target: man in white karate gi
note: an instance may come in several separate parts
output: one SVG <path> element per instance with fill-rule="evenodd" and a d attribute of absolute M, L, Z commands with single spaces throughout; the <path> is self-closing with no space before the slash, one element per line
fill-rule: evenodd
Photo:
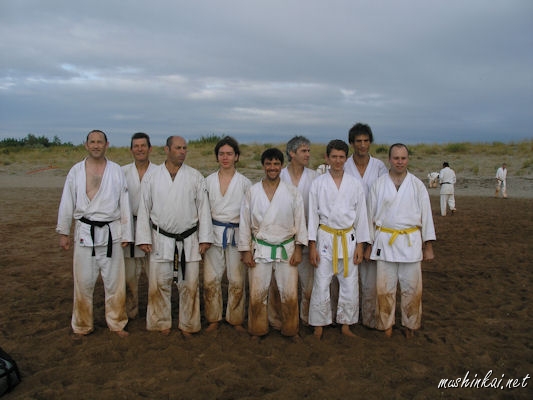
<path fill-rule="evenodd" d="M 286 183 L 294 185 L 302 195 L 306 219 L 308 215 L 309 191 L 312 181 L 319 175 L 316 171 L 307 167 L 309 163 L 310 155 L 310 141 L 306 138 L 302 136 L 295 136 L 287 142 L 286 149 L 286 153 L 288 160 L 288 165 L 280 171 L 280 179 Z M 310 263 L 307 247 L 303 248 L 302 260 L 298 266 L 298 272 L 300 295 L 300 318 L 306 326 L 308 323 L 309 305 L 313 284 L 314 268 Z M 275 280 L 273 280 L 269 297 L 269 316 L 271 325 L 279 327 L 280 321 L 279 292 L 276 285 Z"/>
<path fill-rule="evenodd" d="M 126 247 L 133 239 L 133 231 L 128 192 L 125 177 L 119 165 L 107 159 L 105 155 L 109 145 L 106 134 L 99 130 L 93 130 L 87 136 L 85 147 L 89 156 L 72 167 L 67 176 L 60 202 L 56 232 L 60 234 L 60 247 L 67 251 L 71 248 L 72 242 L 70 235 L 72 220 L 75 220 L 73 244 L 74 251 L 73 262 L 74 296 L 71 325 L 76 338 L 86 335 L 94 331 L 93 304 L 93 296 L 96 280 L 100 274 L 103 280 L 105 295 L 105 312 L 106 322 L 110 330 L 122 337 L 129 336 L 124 329 L 128 321 L 125 306 L 125 273 L 122 247 Z"/>
<path fill-rule="evenodd" d="M 239 160 L 240 152 L 238 143 L 234 138 L 226 136 L 217 143 L 214 150 L 219 167 L 218 171 L 210 175 L 206 179 L 213 226 L 214 240 L 213 244 L 207 251 L 204 258 L 203 283 L 203 291 L 205 314 L 208 323 L 207 332 L 216 330 L 223 317 L 222 279 L 225 271 L 228 279 L 228 291 L 225 318 L 227 322 L 240 332 L 246 332 L 244 326 L 246 293 L 245 288 L 246 268 L 242 262 L 237 246 L 241 205 L 244 195 L 251 185 L 251 181 L 236 170 L 236 164 Z"/>
<path fill-rule="evenodd" d="M 449 162 L 444 162 L 442 168 L 439 173 L 440 195 L 440 206 L 441 216 L 446 216 L 447 208 L 448 206 L 452 214 L 456 213 L 454 190 L 455 185 L 456 181 L 456 175 L 454 171 L 449 166 Z"/>
<path fill-rule="evenodd" d="M 400 283 L 402 324 L 406 329 L 405 337 L 412 337 L 421 324 L 422 306 L 422 284 L 421 261 L 434 259 L 432 243 L 436 238 L 432 215 L 429 195 L 423 182 L 407 171 L 409 154 L 405 144 L 396 143 L 389 148 L 389 158 L 390 168 L 389 173 L 378 178 L 371 189 L 368 203 L 373 239 L 371 258 L 377 261 L 377 281 L 378 313 L 377 328 L 384 331 L 388 337 L 392 336 L 395 315 L 397 284 Z"/>
<path fill-rule="evenodd" d="M 298 336 L 299 328 L 298 299 L 298 266 L 302 258 L 302 247 L 307 245 L 307 233 L 303 199 L 296 187 L 281 181 L 280 174 L 284 159 L 283 153 L 279 149 L 271 148 L 262 153 L 261 160 L 265 173 L 265 177 L 249 189 L 244 197 L 241 209 L 238 247 L 242 254 L 242 260 L 248 268 L 249 284 L 248 333 L 256 339 L 269 333 L 268 297 L 272 274 L 274 274 L 280 296 L 281 308 L 281 335 L 292 337 Z"/>
<path fill-rule="evenodd" d="M 132 135 L 130 146 L 130 151 L 135 161 L 121 167 L 125 174 L 130 202 L 130 207 L 133 215 L 134 231 L 135 227 L 140 199 L 141 182 L 144 176 L 154 170 L 156 165 L 150 162 L 149 157 L 152 149 L 149 136 L 146 133 L 138 132 Z M 126 281 L 126 309 L 129 320 L 137 317 L 139 313 L 138 285 L 142 270 L 148 278 L 149 256 L 145 253 L 132 242 L 128 247 L 124 248 L 125 273 Z"/>
<path fill-rule="evenodd" d="M 503 163 L 502 166 L 497 169 L 496 178 L 496 186 L 495 197 L 498 198 L 501 191 L 501 193 L 503 198 L 507 198 L 507 189 L 506 182 L 507 172 L 506 163 Z"/>
<path fill-rule="evenodd" d="M 148 303 L 147 310 L 147 329 L 158 331 L 165 335 L 170 334 L 172 325 L 171 312 L 171 290 L 173 281 L 177 284 L 179 295 L 179 315 L 178 328 L 186 338 L 201 330 L 199 283 L 199 264 L 203 255 L 209 247 L 213 240 L 211 217 L 205 180 L 201 173 L 184 163 L 187 152 L 187 144 L 185 138 L 178 136 L 172 136 L 167 139 L 165 148 L 166 160 L 144 179 L 141 186 L 141 197 L 138 213 L 136 235 L 136 244 L 145 252 L 150 254 Z"/>
<path fill-rule="evenodd" d="M 355 337 L 349 326 L 357 323 L 359 318 L 359 299 L 358 266 L 363 259 L 363 243 L 370 241 L 365 195 L 363 187 L 358 179 L 344 171 L 344 165 L 347 159 L 349 149 L 348 144 L 341 140 L 333 140 L 328 143 L 326 153 L 330 167 L 329 172 L 319 176 L 311 184 L 309 200 L 309 217 L 308 221 L 310 262 L 315 268 L 314 279 L 309 312 L 309 324 L 314 327 L 314 335 L 320 339 L 323 334 L 323 327 L 331 324 L 333 319 L 330 295 L 330 282 L 335 275 L 339 282 L 339 292 L 336 313 L 336 322 L 342 325 L 341 331 L 343 335 Z"/>
<path fill-rule="evenodd" d="M 373 132 L 368 124 L 361 123 L 357 123 L 349 130 L 348 137 L 349 143 L 353 151 L 353 155 L 347 161 L 344 166 L 344 170 L 351 175 L 355 176 L 363 186 L 365 193 L 365 198 L 367 202 L 371 185 L 381 176 L 388 173 L 388 169 L 382 161 L 370 155 L 370 147 L 374 140 Z M 370 247 L 366 246 L 364 253 L 364 259 L 359 265 L 359 272 L 361 295 L 361 304 L 362 324 L 369 328 L 376 329 L 376 323 L 377 302 L 376 287 L 376 262 L 370 259 Z"/>

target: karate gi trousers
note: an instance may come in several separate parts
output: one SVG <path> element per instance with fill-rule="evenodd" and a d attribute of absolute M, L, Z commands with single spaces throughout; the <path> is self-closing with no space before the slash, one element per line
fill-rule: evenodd
<path fill-rule="evenodd" d="M 269 315 L 272 309 L 269 305 L 269 289 L 271 285 L 272 275 L 274 275 L 280 297 L 281 323 L 280 329 L 282 334 L 286 336 L 294 336 L 298 334 L 299 330 L 298 293 L 298 268 L 291 266 L 287 261 L 280 261 L 264 262 L 256 261 L 256 266 L 248 269 L 249 283 L 249 289 L 250 293 L 248 315 L 248 330 L 251 335 L 258 336 L 262 336 L 267 334 L 269 330 Z"/>
<path fill-rule="evenodd" d="M 225 270 L 228 281 L 228 292 L 225 318 L 228 323 L 235 326 L 244 324 L 245 314 L 245 299 L 246 295 L 245 286 L 246 270 L 244 265 L 241 261 L 241 257 L 237 247 L 229 245 L 224 249 L 220 246 L 212 245 L 207 251 L 204 257 L 204 280 L 203 291 L 205 311 L 206 318 L 209 323 L 221 321 L 223 308 L 222 284 L 222 280 Z"/>
<path fill-rule="evenodd" d="M 149 270 L 149 287 L 147 313 L 147 330 L 156 330 L 160 331 L 172 328 L 171 303 L 171 294 L 174 275 L 173 262 L 156 262 L 151 259 Z M 200 312 L 199 277 L 199 262 L 186 262 L 185 275 L 185 279 L 182 278 L 182 269 L 177 270 L 178 281 L 177 284 L 179 296 L 178 328 L 184 332 L 195 333 L 201 331 Z"/>
<path fill-rule="evenodd" d="M 133 319 L 137 317 L 139 313 L 139 308 L 138 287 L 141 273 L 143 269 L 147 278 L 149 274 L 148 270 L 149 268 L 149 257 L 147 253 L 144 257 L 124 257 L 125 267 L 126 291 L 126 311 L 129 319 Z M 131 244 L 123 250 L 129 252 Z"/>
<path fill-rule="evenodd" d="M 395 320 L 396 294 L 398 281 L 400 283 L 401 301 L 401 321 L 402 325 L 412 330 L 419 329 L 421 324 L 422 306 L 422 275 L 420 262 L 408 263 L 389 262 L 377 260 L 377 285 L 378 309 L 377 328 L 381 330 L 386 330 L 393 327 Z"/>
<path fill-rule="evenodd" d="M 362 324 L 370 328 L 375 329 L 377 325 L 376 319 L 377 309 L 377 296 L 376 279 L 377 269 L 376 262 L 372 260 L 368 261 L 364 260 L 359 266 L 361 298 L 361 304 Z"/>
<path fill-rule="evenodd" d="M 94 247 L 81 246 L 76 242 L 74 246 L 73 267 L 74 293 L 73 310 L 71 324 L 74 334 L 87 334 L 93 331 L 94 327 L 93 308 L 93 298 L 95 285 L 100 273 L 104 286 L 105 300 L 105 317 L 108 328 L 112 331 L 119 331 L 123 330 L 128 321 L 125 309 L 125 276 L 124 259 L 120 242 L 113 242 L 112 257 L 107 257 L 107 246 L 94 246 L 95 256 L 91 256 Z"/>
<path fill-rule="evenodd" d="M 308 322 L 309 308 L 314 279 L 314 269 L 309 260 L 309 251 L 305 246 L 302 252 L 302 260 L 298 267 L 299 297 L 299 308 L 300 318 L 307 326 Z M 280 297 L 276 282 L 274 277 L 270 286 L 269 297 L 269 307 L 268 311 L 270 324 L 276 329 L 280 329 L 281 325 L 281 318 L 280 313 L 281 309 L 280 302 Z"/>
<path fill-rule="evenodd" d="M 332 324 L 333 320 L 333 313 L 331 305 L 330 287 L 334 274 L 332 262 L 325 257 L 321 257 L 318 267 L 314 270 L 314 283 L 311 297 L 309 315 L 309 324 L 312 326 L 326 326 Z M 338 258 L 338 272 L 336 275 L 339 285 L 337 309 L 336 310 L 336 323 L 351 325 L 357 323 L 359 318 L 359 294 L 358 271 L 358 265 L 353 264 L 353 259 L 349 259 L 347 276 L 344 278 L 344 270 L 343 259 Z"/>

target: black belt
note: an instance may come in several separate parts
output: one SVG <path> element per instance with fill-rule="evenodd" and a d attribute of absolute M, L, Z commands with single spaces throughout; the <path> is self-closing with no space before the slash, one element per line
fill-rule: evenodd
<path fill-rule="evenodd" d="M 134 258 L 135 252 L 135 243 L 131 243 L 130 246 L 130 257 L 133 258 Z M 135 221 L 137 220 L 137 216 L 133 215 L 133 221 Z"/>
<path fill-rule="evenodd" d="M 168 232 L 160 228 L 155 224 L 151 222 L 153 229 L 157 231 L 163 235 L 174 239 L 182 242 L 188 237 L 197 231 L 198 226 L 197 225 L 181 233 L 176 233 L 178 234 Z M 186 261 L 185 252 L 183 248 L 181 256 L 180 258 L 179 252 L 177 246 L 174 246 L 175 253 L 174 260 L 174 272 L 177 272 L 178 268 L 178 261 L 179 259 L 182 269 L 182 278 L 185 279 L 185 267 Z M 177 280 L 177 276 L 174 277 L 174 282 L 178 281 Z"/>
<path fill-rule="evenodd" d="M 113 242 L 110 225 L 109 225 L 112 221 L 107 222 L 103 221 L 92 221 L 82 216 L 79 221 L 91 226 L 90 231 L 91 237 L 93 244 L 92 252 L 92 256 L 95 256 L 95 243 L 94 245 L 95 237 L 95 227 L 100 227 L 108 226 L 109 233 L 107 247 L 107 257 L 110 258 L 112 257 L 112 246 Z"/>
<path fill-rule="evenodd" d="M 442 182 L 441 185 L 444 184 L 453 184 L 450 182 Z"/>

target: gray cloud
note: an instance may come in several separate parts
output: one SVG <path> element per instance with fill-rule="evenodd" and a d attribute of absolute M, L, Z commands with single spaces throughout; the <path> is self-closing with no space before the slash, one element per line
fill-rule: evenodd
<path fill-rule="evenodd" d="M 379 142 L 517 141 L 531 138 L 533 99 L 532 2 L 528 0 L 497 2 L 452 0 L 444 2 L 410 1 L 257 1 L 93 1 L 89 2 L 9 0 L 0 2 L 0 76 L 0 137 L 23 137 L 30 133 L 49 136 L 58 135 L 63 141 L 81 142 L 87 131 L 96 127 L 108 132 L 113 145 L 126 145 L 132 132 L 144 130 L 160 141 L 170 134 L 179 133 L 189 138 L 212 134 L 232 134 L 242 141 L 283 141 L 295 134 L 303 134 L 320 143 L 333 138 L 343 138 L 354 121 L 365 121 L 373 127 Z"/>

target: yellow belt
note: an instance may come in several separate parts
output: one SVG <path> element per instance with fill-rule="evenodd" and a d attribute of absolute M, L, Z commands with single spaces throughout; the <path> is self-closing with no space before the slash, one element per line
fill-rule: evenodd
<path fill-rule="evenodd" d="M 348 271 L 348 247 L 347 243 L 346 234 L 353 230 L 353 227 L 342 229 L 335 229 L 320 223 L 319 228 L 333 235 L 334 238 L 333 243 L 333 269 L 335 276 L 338 272 L 338 244 L 337 240 L 340 235 L 341 239 L 343 255 L 344 277 L 347 277 Z"/>
<path fill-rule="evenodd" d="M 379 226 L 376 228 L 380 231 L 392 234 L 389 241 L 389 245 L 392 245 L 398 236 L 398 235 L 403 234 L 408 234 L 413 233 L 419 230 L 417 226 L 404 229 L 395 229 Z M 408 242 L 409 246 L 411 246 L 411 242 L 409 236 L 408 237 Z"/>

